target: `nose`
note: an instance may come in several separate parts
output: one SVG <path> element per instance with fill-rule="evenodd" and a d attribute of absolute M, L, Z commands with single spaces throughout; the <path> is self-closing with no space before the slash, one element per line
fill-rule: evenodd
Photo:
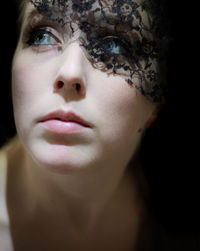
<path fill-rule="evenodd" d="M 57 64 L 57 75 L 54 84 L 54 92 L 58 93 L 68 98 L 73 96 L 73 98 L 75 97 L 79 99 L 84 97 L 86 93 L 86 80 L 85 73 L 86 75 L 85 66 L 85 58 L 82 50 L 80 47 L 78 42 L 74 42 L 67 46 L 69 47 L 63 49 L 63 50 L 59 57 L 59 60 Z"/>

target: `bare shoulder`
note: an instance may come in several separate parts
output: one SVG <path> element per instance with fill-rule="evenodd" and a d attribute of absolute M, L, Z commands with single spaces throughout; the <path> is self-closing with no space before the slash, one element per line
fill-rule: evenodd
<path fill-rule="evenodd" d="M 7 208 L 6 205 L 6 194 L 7 176 L 7 157 L 6 152 L 3 148 L 0 152 L 0 224 L 5 226 L 8 222 Z"/>
<path fill-rule="evenodd" d="M 12 142 L 0 149 L 0 246 L 2 251 L 13 251 L 12 240 L 10 230 L 9 218 L 8 214 L 7 205 L 7 197 L 6 199 L 7 191 L 7 182 L 8 176 L 7 178 L 8 170 L 8 153 L 10 148 L 13 143 L 14 142 Z"/>
<path fill-rule="evenodd" d="M 8 180 L 8 176 L 9 172 L 8 171 L 10 164 L 10 162 L 16 161 L 16 157 L 13 156 L 17 154 L 16 153 L 18 148 L 19 142 L 18 138 L 13 138 L 13 139 L 0 149 L 0 224 L 7 225 L 9 224 L 8 212 L 7 207 L 7 198 Z"/>
<path fill-rule="evenodd" d="M 0 152 L 0 246 L 2 251 L 13 251 L 11 236 L 9 226 L 9 222 L 7 209 L 6 202 L 6 183 L 7 171 L 6 158 L 4 153 Z"/>
<path fill-rule="evenodd" d="M 7 226 L 3 224 L 0 223 L 0 246 L 2 251 L 12 251 L 14 250 L 12 242 L 11 234 L 10 231 L 9 226 Z"/>

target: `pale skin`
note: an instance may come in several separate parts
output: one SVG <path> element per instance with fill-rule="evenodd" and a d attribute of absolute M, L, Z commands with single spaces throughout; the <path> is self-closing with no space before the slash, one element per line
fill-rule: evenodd
<path fill-rule="evenodd" d="M 130 172 L 127 165 L 132 157 L 137 151 L 146 129 L 157 117 L 158 105 L 150 102 L 135 88 L 131 88 L 120 76 L 109 76 L 105 73 L 93 68 L 77 42 L 73 41 L 59 50 L 51 48 L 45 51 L 36 51 L 30 47 L 23 47 L 23 32 L 27 24 L 27 17 L 34 7 L 29 3 L 26 8 L 20 37 L 13 60 L 12 71 L 12 89 L 14 113 L 17 130 L 21 143 L 13 150 L 8 151 L 9 161 L 7 166 L 10 185 L 7 198 L 13 239 L 17 249 L 24 248 L 28 250 L 75 250 L 124 250 L 131 250 L 137 243 L 137 238 L 146 215 L 145 204 L 138 185 L 140 180 L 146 188 L 146 183 L 141 171 L 137 159 L 134 163 L 135 173 Z M 56 109 L 62 109 L 66 111 L 72 111 L 91 123 L 93 127 L 78 135 L 59 135 L 45 132 L 36 121 L 42 116 Z M 75 87 L 76 82 L 81 86 L 78 92 Z M 65 85 L 60 88 L 58 84 L 60 80 Z M 61 37 L 60 31 L 54 31 Z"/>

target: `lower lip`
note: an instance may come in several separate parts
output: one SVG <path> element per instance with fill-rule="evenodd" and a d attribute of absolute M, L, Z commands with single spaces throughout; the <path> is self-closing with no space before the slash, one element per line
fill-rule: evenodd
<path fill-rule="evenodd" d="M 85 126 L 75 122 L 65 121 L 56 120 L 52 119 L 54 120 L 49 120 L 42 122 L 41 123 L 43 127 L 49 131 L 50 131 L 57 134 L 73 134 L 82 132 L 84 129 L 89 128 Z"/>

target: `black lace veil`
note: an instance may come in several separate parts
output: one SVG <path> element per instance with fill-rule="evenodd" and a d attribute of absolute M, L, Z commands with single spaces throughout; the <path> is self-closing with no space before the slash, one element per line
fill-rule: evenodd
<path fill-rule="evenodd" d="M 74 31 L 78 28 L 81 32 L 78 39 L 81 47 L 83 48 L 88 59 L 94 68 L 98 69 L 108 74 L 119 75 L 124 78 L 127 83 L 132 87 L 133 86 L 137 89 L 152 102 L 164 102 L 164 97 L 167 89 L 167 85 L 165 75 L 166 70 L 165 61 L 166 50 L 169 40 L 163 27 L 162 18 L 162 10 L 156 2 L 152 0 L 137 1 L 129 0 L 29 0 L 34 6 L 40 14 L 45 15 L 50 21 L 57 22 L 63 27 L 67 26 L 71 33 L 71 38 L 73 38 Z"/>

